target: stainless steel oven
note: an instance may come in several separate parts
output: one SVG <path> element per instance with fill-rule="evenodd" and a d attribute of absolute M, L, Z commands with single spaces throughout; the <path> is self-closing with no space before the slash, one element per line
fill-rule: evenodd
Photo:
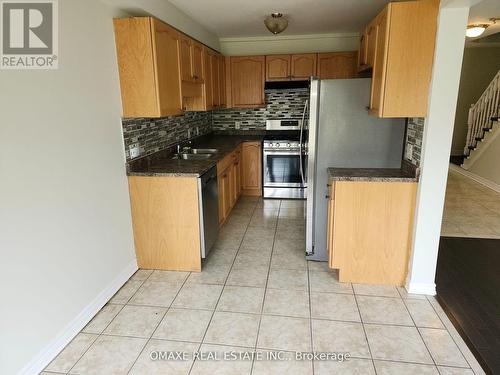
<path fill-rule="evenodd" d="M 306 186 L 303 175 L 307 175 L 307 158 L 304 154 L 298 140 L 283 140 L 264 140 L 263 147 L 263 172 L 264 176 L 263 191 L 264 198 L 281 198 L 304 199 L 305 196 Z"/>

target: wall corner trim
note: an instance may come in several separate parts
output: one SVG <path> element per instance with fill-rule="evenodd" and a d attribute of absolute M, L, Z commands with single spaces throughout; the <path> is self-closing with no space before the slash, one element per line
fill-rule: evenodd
<path fill-rule="evenodd" d="M 428 295 L 432 296 L 436 295 L 436 287 L 435 283 L 429 283 L 431 284 L 423 283 L 414 283 L 410 282 L 407 286 L 406 288 L 408 293 L 411 294 L 417 294 Z"/>
<path fill-rule="evenodd" d="M 86 325 L 108 301 L 127 281 L 138 269 L 136 258 L 132 260 L 118 275 L 115 279 L 98 294 L 59 334 L 27 364 L 19 372 L 20 375 L 30 375 L 40 373 L 57 355 Z"/>

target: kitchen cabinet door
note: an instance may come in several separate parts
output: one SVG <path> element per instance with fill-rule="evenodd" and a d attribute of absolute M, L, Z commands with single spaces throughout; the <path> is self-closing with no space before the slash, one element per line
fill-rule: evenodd
<path fill-rule="evenodd" d="M 373 67 L 375 62 L 375 58 L 377 46 L 378 35 L 379 27 L 380 23 L 384 21 L 383 16 L 382 16 L 374 22 L 368 26 L 368 30 L 366 36 L 366 63 L 367 67 Z"/>
<path fill-rule="evenodd" d="M 216 53 L 214 51 L 210 56 L 212 76 L 212 86 L 213 106 L 216 108 L 220 106 L 221 100 L 220 92 L 219 59 Z"/>
<path fill-rule="evenodd" d="M 224 223 L 225 219 L 224 202 L 224 188 L 223 173 L 219 173 L 217 179 L 218 177 L 218 206 L 219 222 L 219 226 L 220 226 Z"/>
<path fill-rule="evenodd" d="M 154 58 L 156 62 L 157 86 L 159 109 L 160 116 L 180 114 L 182 105 L 181 90 L 181 84 L 178 74 L 171 74 L 171 72 L 179 72 L 179 66 L 178 58 L 179 54 L 179 36 L 178 32 L 165 24 L 155 19 L 152 19 L 152 26 L 154 29 L 154 41 L 153 50 Z"/>
<path fill-rule="evenodd" d="M 313 53 L 314 54 L 299 54 L 291 55 L 291 80 L 308 80 L 312 76 L 316 76 L 316 72 L 317 54 Z"/>
<path fill-rule="evenodd" d="M 261 142 L 244 142 L 242 145 L 242 195 L 260 196 L 262 193 L 262 163 Z"/>
<path fill-rule="evenodd" d="M 328 211 L 327 244 L 327 249 L 329 256 L 329 268 L 336 268 L 334 248 L 333 234 L 334 224 L 334 183 L 330 188 L 328 203 Z"/>
<path fill-rule="evenodd" d="M 213 109 L 213 79 L 211 65 L 210 51 L 208 48 L 204 48 L 203 54 L 204 86 L 205 108 L 206 111 Z"/>
<path fill-rule="evenodd" d="M 199 42 L 192 41 L 191 47 L 192 69 L 193 80 L 200 83 L 204 81 L 203 62 L 203 47 Z"/>
<path fill-rule="evenodd" d="M 224 220 L 225 218 L 226 220 L 229 215 L 232 207 L 231 202 L 231 185 L 230 174 L 231 168 L 229 167 L 223 172 L 222 177 L 223 191 L 224 189 L 223 197 Z"/>
<path fill-rule="evenodd" d="M 358 70 L 361 70 L 366 68 L 368 64 L 367 61 L 369 60 L 367 60 L 368 36 L 366 32 L 364 32 L 361 37 L 360 40 L 360 46 L 358 54 Z"/>
<path fill-rule="evenodd" d="M 357 51 L 351 51 L 349 52 L 319 53 L 318 56 L 318 77 L 321 79 L 347 79 L 356 77 L 357 55 Z"/>
<path fill-rule="evenodd" d="M 236 164 L 235 173 L 235 180 L 236 194 L 237 200 L 241 194 L 242 189 L 241 182 L 241 147 L 239 147 L 236 151 L 237 154 L 235 164 Z"/>
<path fill-rule="evenodd" d="M 270 55 L 265 57 L 266 65 L 266 81 L 286 81 L 290 80 L 290 69 L 291 55 Z"/>
<path fill-rule="evenodd" d="M 113 19 L 123 111 L 123 117 L 161 117 L 171 115 L 177 115 L 181 113 L 181 88 L 179 76 L 179 33 L 169 26 L 151 17 L 130 17 Z"/>
<path fill-rule="evenodd" d="M 371 93 L 370 104 L 370 113 L 380 115 L 382 115 L 383 97 L 385 86 L 386 65 L 387 49 L 386 40 L 388 37 L 388 21 L 389 23 L 388 12 L 389 8 L 386 7 L 382 13 L 377 18 L 373 27 L 376 40 L 372 42 L 375 47 L 373 66 Z M 369 49 L 371 43 L 369 38 Z"/>
<path fill-rule="evenodd" d="M 439 7 L 439 0 L 423 0 L 421 1 L 390 2 L 367 27 L 368 33 L 367 60 L 368 66 L 372 66 L 372 85 L 369 114 L 379 117 L 390 118 L 413 117 L 426 117 L 427 111 L 429 89 L 432 72 Z"/>
<path fill-rule="evenodd" d="M 239 56 L 230 58 L 231 66 L 231 94 L 232 98 L 231 102 L 233 108 L 243 108 L 260 107 L 265 106 L 264 90 L 265 74 L 265 56 Z"/>
<path fill-rule="evenodd" d="M 186 36 L 182 35 L 180 37 L 180 61 L 181 77 L 182 81 L 186 81 L 190 82 L 193 81 L 192 60 L 192 55 L 191 57 L 192 49 L 192 40 Z"/>
<path fill-rule="evenodd" d="M 223 55 L 219 54 L 217 55 L 218 59 L 218 69 L 219 77 L 218 75 L 219 89 L 219 106 L 222 107 L 227 107 L 226 89 L 226 85 L 225 58 Z"/>

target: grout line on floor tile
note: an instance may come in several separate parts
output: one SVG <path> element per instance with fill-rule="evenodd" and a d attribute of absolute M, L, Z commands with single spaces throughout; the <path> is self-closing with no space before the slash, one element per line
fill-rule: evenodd
<path fill-rule="evenodd" d="M 151 340 L 152 337 L 165 317 L 171 306 L 173 302 L 180 292 L 187 281 L 191 273 L 190 272 L 184 280 L 181 286 L 174 297 L 171 301 L 169 305 L 166 309 L 163 315 L 147 340 L 145 344 L 139 353 L 139 355 L 137 356 L 127 372 L 128 375 L 132 369 L 143 352 Z M 150 277 L 152 274 L 151 272 Z"/>
<path fill-rule="evenodd" d="M 467 363 L 470 369 L 475 373 L 476 372 L 472 365 L 460 346 L 455 339 L 454 335 L 450 331 L 446 323 L 441 316 L 434 305 L 430 300 L 430 298 L 433 298 L 435 303 L 439 304 L 439 302 L 433 297 L 426 296 L 426 299 L 429 303 L 436 314 L 440 320 L 445 330 L 447 331 L 453 342 L 458 349 L 460 353 Z M 459 336 L 471 354 L 472 358 L 477 361 L 474 355 L 470 350 L 464 340 Z M 443 312 L 448 320 L 449 324 L 454 328 L 453 324 L 444 311 Z M 479 366 L 482 370 L 482 366 L 478 363 Z"/>
<path fill-rule="evenodd" d="M 256 352 L 257 348 L 259 335 L 263 314 L 266 297 L 267 296 L 268 284 L 271 270 L 272 258 L 273 260 L 274 247 L 276 239 L 276 235 L 278 228 L 279 213 L 280 213 L 282 201 L 280 200 L 279 206 L 277 211 L 278 211 L 277 219 L 276 219 L 274 227 L 274 232 L 273 241 L 271 249 L 270 258 L 264 290 L 264 297 L 262 301 L 261 311 L 257 330 L 257 334 L 254 349 Z M 250 374 L 254 373 L 253 372 L 255 361 L 255 357 L 254 357 L 251 365 Z"/>
<path fill-rule="evenodd" d="M 370 357 L 373 369 L 374 369 L 374 373 L 377 374 L 377 370 L 375 365 L 371 347 L 369 340 L 368 340 L 364 322 L 362 317 L 357 298 L 353 285 L 351 283 L 351 287 L 353 290 L 353 295 L 356 305 L 361 324 L 369 352 Z"/>
<path fill-rule="evenodd" d="M 437 367 L 437 363 L 436 362 L 433 355 L 427 345 L 421 333 L 416 324 L 416 323 L 403 298 L 401 298 L 402 301 L 405 308 L 405 309 L 413 322 L 414 325 L 425 347 L 428 352 L 431 359 L 435 366 Z"/>
<path fill-rule="evenodd" d="M 90 346 L 83 352 L 67 372 L 69 374 L 76 365 L 90 349 L 109 326 L 114 320 L 121 312 L 130 300 L 138 291 L 150 277 L 154 271 L 153 271 L 143 280 L 140 285 L 137 289 L 123 305 L 119 312 L 115 315 L 101 332 L 97 336 Z M 121 288 L 109 299 L 109 300 L 103 307 L 111 301 L 114 296 L 119 292 Z M 135 275 L 136 271 L 122 286 L 126 284 Z M 103 309 L 99 310 L 99 311 L 91 320 Z M 78 334 L 82 333 L 83 327 L 82 329 Z M 63 351 L 61 350 L 58 355 Z M 67 344 L 65 347 L 66 348 Z"/>
<path fill-rule="evenodd" d="M 248 230 L 250 221 L 244 225 L 246 225 L 246 227 L 242 237 L 240 240 L 239 245 L 232 262 L 229 270 L 228 277 L 226 277 L 225 281 L 222 287 L 218 298 L 213 310 L 209 321 L 202 338 L 200 343 L 198 347 L 198 351 L 200 351 L 205 339 L 207 333 L 214 316 L 217 311 L 217 307 L 219 303 L 228 279 L 230 273 L 234 266 L 235 261 L 238 254 L 240 250 L 246 234 Z M 196 358 L 191 364 L 189 369 L 188 374 L 191 374 L 193 368 L 196 362 Z M 252 213 L 252 217 L 257 207 L 257 202 L 253 206 Z M 209 344 L 212 345 L 214 344 Z"/>

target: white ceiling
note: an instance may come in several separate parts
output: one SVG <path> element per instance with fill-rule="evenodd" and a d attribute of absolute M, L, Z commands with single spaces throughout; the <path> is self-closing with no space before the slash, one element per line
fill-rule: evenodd
<path fill-rule="evenodd" d="M 282 12 L 289 20 L 289 26 L 281 35 L 298 35 L 331 33 L 358 32 L 381 10 L 388 0 L 168 0 L 174 5 L 203 26 L 221 38 L 234 37 L 267 36 L 271 35 L 264 25 L 263 21 L 266 16 L 273 12 Z"/>
<path fill-rule="evenodd" d="M 484 0 L 479 3 L 471 7 L 469 15 L 469 24 L 474 24 L 478 23 L 491 24 L 479 38 L 467 38 L 468 46 L 475 40 L 479 40 L 492 35 L 500 32 L 500 20 L 496 21 L 496 24 L 492 24 L 492 22 L 488 19 L 495 17 L 500 18 L 500 0 Z M 492 46 L 497 46 L 498 43 L 493 44 L 488 42 Z M 491 36 L 488 41 L 492 41 Z"/>

